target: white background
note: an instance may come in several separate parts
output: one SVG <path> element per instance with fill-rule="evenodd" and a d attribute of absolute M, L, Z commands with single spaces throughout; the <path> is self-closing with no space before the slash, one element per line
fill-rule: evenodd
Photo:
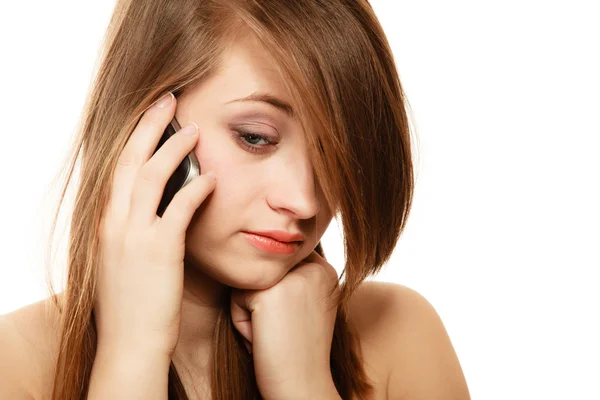
<path fill-rule="evenodd" d="M 391 262 L 377 280 L 398 282 L 418 290 L 436 307 L 446 326 L 461 361 L 473 399 L 600 399 L 599 293 L 595 271 L 600 265 L 599 247 L 600 97 L 600 24 L 596 1 L 410 1 L 372 0 L 372 4 L 387 33 L 413 113 L 419 143 L 417 164 L 418 172 L 414 209 Z M 72 138 L 95 65 L 97 53 L 114 1 L 1 2 L 0 8 L 0 70 L 2 143 L 0 147 L 0 209 L 3 213 L 0 228 L 0 313 L 5 313 L 45 297 L 42 240 L 54 197 L 44 197 Z M 338 267 L 344 262 L 338 226 L 333 222 L 323 241 L 330 261 Z"/>

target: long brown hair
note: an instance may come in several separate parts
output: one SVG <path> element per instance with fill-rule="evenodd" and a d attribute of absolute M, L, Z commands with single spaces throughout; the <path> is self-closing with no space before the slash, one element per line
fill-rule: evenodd
<path fill-rule="evenodd" d="M 306 136 L 316 176 L 322 187 L 330 209 L 342 218 L 346 261 L 340 280 L 339 304 L 331 351 L 331 370 L 336 388 L 343 399 L 367 399 L 373 388 L 364 371 L 359 340 L 348 316 L 347 301 L 361 281 L 377 273 L 389 258 L 406 223 L 412 201 L 414 183 L 408 108 L 389 44 L 370 4 L 363 0 L 119 0 L 110 21 L 98 65 L 81 118 L 77 135 L 65 164 L 66 177 L 55 212 L 50 237 L 51 245 L 61 207 L 81 153 L 80 175 L 70 220 L 65 289 L 61 296 L 56 296 L 50 279 L 49 288 L 60 315 L 61 336 L 52 399 L 57 400 L 85 398 L 97 346 L 92 307 L 96 281 L 99 219 L 109 196 L 113 173 L 120 153 L 144 111 L 165 92 L 170 91 L 178 96 L 191 86 L 211 77 L 220 68 L 223 52 L 238 38 L 254 34 L 284 79 Z M 212 359 L 211 387 L 212 399 L 259 399 L 252 362 L 232 321 L 225 301 L 215 329 Z M 172 362 L 169 374 L 169 399 L 188 399 Z M 320 242 L 316 251 L 325 256 Z"/>

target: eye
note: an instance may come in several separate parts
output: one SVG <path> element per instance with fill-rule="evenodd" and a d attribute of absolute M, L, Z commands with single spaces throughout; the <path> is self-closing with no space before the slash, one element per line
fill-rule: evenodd
<path fill-rule="evenodd" d="M 269 150 L 265 148 L 265 147 L 277 144 L 269 138 L 270 137 L 255 132 L 251 132 L 239 130 L 234 130 L 235 134 L 234 133 L 235 138 L 240 144 L 243 147 L 247 150 L 251 152 L 258 153 L 263 153 Z M 257 145 L 256 143 L 262 140 L 267 143 L 263 145 Z"/>

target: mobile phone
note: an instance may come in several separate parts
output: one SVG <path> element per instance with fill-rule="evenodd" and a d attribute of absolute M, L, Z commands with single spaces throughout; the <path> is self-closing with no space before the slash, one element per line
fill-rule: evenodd
<path fill-rule="evenodd" d="M 167 182 L 156 214 L 161 217 L 169 204 L 177 192 L 193 179 L 200 174 L 200 166 L 197 158 L 194 152 L 192 150 L 178 166 Z M 159 142 L 153 154 L 174 134 L 181 129 L 180 125 L 175 117 L 174 117 L 163 133 Z"/>

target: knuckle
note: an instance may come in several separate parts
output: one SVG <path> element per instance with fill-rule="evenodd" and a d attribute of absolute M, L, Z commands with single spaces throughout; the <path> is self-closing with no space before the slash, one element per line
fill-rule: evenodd
<path fill-rule="evenodd" d="M 319 262 L 311 262 L 303 265 L 299 275 L 306 279 L 307 282 L 311 282 L 328 285 L 340 283 L 337 272 L 334 267 L 327 263 L 323 264 Z"/>
<path fill-rule="evenodd" d="M 159 127 L 163 125 L 163 123 L 165 116 L 162 109 L 157 109 L 154 107 L 152 107 L 151 110 L 147 110 L 144 114 L 140 120 L 138 124 L 138 128 L 145 129 L 159 129 Z"/>
<path fill-rule="evenodd" d="M 158 120 L 159 120 L 163 110 L 153 106 L 151 106 L 144 112 L 138 123 L 138 126 L 146 124 L 150 124 L 154 123 Z"/>
<path fill-rule="evenodd" d="M 118 165 L 121 166 L 137 166 L 142 165 L 143 161 L 141 155 L 135 152 L 131 151 L 123 151 L 120 155 L 118 159 Z"/>
<path fill-rule="evenodd" d="M 337 281 L 337 272 L 333 266 L 327 262 L 312 262 L 311 265 L 311 271 L 316 274 L 323 279 L 327 280 L 336 279 Z"/>
<path fill-rule="evenodd" d="M 148 165 L 144 165 L 139 171 L 137 178 L 140 181 L 144 183 L 149 183 L 153 184 L 158 183 L 159 179 L 160 180 L 153 168 L 152 167 Z"/>
<path fill-rule="evenodd" d="M 331 264 L 327 263 L 328 264 L 324 266 L 328 278 L 331 280 L 335 280 L 337 283 L 338 279 L 338 275 L 337 271 Z"/>

